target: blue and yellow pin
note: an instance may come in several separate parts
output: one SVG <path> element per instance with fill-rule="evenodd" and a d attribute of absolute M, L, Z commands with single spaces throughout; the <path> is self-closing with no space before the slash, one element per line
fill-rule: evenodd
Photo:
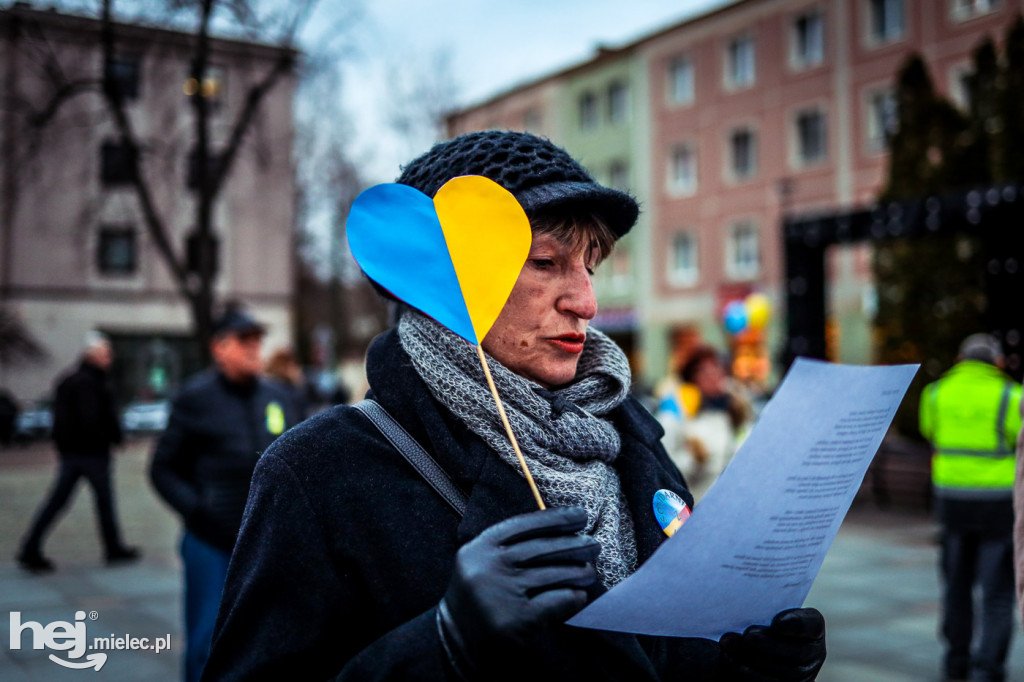
<path fill-rule="evenodd" d="M 652 501 L 654 513 L 659 525 L 668 537 L 672 537 L 691 515 L 690 508 L 678 494 L 670 490 L 664 489 L 656 491 Z"/>

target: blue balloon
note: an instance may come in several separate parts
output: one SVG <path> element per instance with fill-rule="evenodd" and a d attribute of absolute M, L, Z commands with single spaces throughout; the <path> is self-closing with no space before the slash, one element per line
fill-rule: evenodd
<path fill-rule="evenodd" d="M 746 308 L 743 302 L 739 301 L 732 301 L 724 308 L 724 324 L 727 331 L 731 334 L 738 334 L 746 328 L 748 322 L 748 318 Z"/>

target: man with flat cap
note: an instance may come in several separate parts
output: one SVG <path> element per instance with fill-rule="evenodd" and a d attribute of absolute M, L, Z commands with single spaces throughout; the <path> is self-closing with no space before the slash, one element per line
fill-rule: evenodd
<path fill-rule="evenodd" d="M 199 680 L 207 658 L 230 556 L 239 530 L 253 470 L 262 452 L 282 433 L 297 421 L 290 398 L 281 388 L 261 378 L 261 344 L 266 328 L 237 304 L 230 304 L 214 324 L 210 348 L 214 366 L 189 380 L 174 400 L 166 429 L 156 445 L 150 472 L 155 489 L 184 520 L 184 534 L 180 549 L 185 571 L 185 681 Z"/>
<path fill-rule="evenodd" d="M 933 446 L 932 475 L 942 542 L 940 566 L 944 581 L 941 635 L 945 642 L 945 677 L 950 680 L 1001 682 L 1006 679 L 1006 660 L 1013 628 L 1014 580 L 1012 531 L 1014 518 L 1012 497 L 1015 467 L 1015 443 L 1021 427 L 1021 385 L 1002 372 L 1004 357 L 998 340 L 989 334 L 974 334 L 962 341 L 957 364 L 922 391 L 919 414 L 920 430 Z M 977 585 L 981 594 L 980 620 L 975 618 L 974 590 Z M 975 626 L 980 625 L 976 648 L 971 647 Z"/>

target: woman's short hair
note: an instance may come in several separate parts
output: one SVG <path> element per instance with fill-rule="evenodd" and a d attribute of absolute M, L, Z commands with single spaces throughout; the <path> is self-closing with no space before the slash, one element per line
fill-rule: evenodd
<path fill-rule="evenodd" d="M 616 241 L 616 236 L 597 214 L 569 214 L 549 213 L 535 216 L 530 220 L 532 231 L 535 236 L 540 235 L 550 236 L 570 248 L 573 253 L 585 252 L 589 255 L 591 249 L 597 249 L 597 263 L 603 261 L 611 253 Z"/>
<path fill-rule="evenodd" d="M 290 348 L 279 348 L 272 353 L 266 362 L 265 371 L 268 376 L 278 379 L 290 381 L 292 374 L 298 365 L 295 355 Z"/>

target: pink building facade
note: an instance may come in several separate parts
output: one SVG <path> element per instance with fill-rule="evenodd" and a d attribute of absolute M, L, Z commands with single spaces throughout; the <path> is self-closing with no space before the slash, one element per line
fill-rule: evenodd
<path fill-rule="evenodd" d="M 758 290 L 773 300 L 775 312 L 764 339 L 770 355 L 781 345 L 784 313 L 781 286 L 784 266 L 780 230 L 782 217 L 870 205 L 883 186 L 887 168 L 886 135 L 896 121 L 892 92 L 895 74 L 909 54 L 916 51 L 925 58 L 938 91 L 965 105 L 964 78 L 970 71 L 971 52 L 986 35 L 1000 41 L 1011 21 L 1024 10 L 1024 0 L 741 0 L 709 13 L 671 26 L 614 51 L 620 58 L 640 65 L 645 82 L 631 84 L 633 92 L 648 95 L 642 108 L 648 148 L 634 148 L 632 158 L 647 161 L 650 186 L 636 189 L 645 198 L 648 226 L 635 249 L 635 271 L 645 271 L 635 295 L 642 300 L 639 331 L 645 377 L 651 382 L 669 369 L 672 338 L 682 329 L 696 329 L 705 339 L 723 346 L 728 340 L 721 323 L 721 309 L 728 301 Z M 835 248 L 829 255 L 829 317 L 837 336 L 836 360 L 862 363 L 871 361 L 870 329 L 875 297 L 870 275 L 870 246 Z M 451 117 L 453 133 L 482 127 L 487 120 L 501 127 L 522 128 L 522 122 L 487 116 L 517 96 L 538 87 L 569 89 L 585 63 L 495 98 L 470 110 L 473 118 Z M 557 124 L 544 130 L 554 141 L 571 140 L 573 116 L 555 111 L 545 117 Z"/>

